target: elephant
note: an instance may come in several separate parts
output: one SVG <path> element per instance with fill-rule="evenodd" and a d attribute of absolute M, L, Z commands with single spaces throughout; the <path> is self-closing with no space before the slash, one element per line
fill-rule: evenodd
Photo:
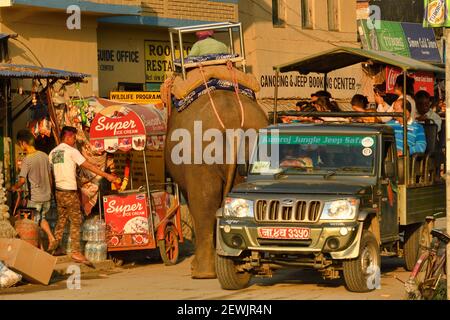
<path fill-rule="evenodd" d="M 210 142 L 202 141 L 201 150 L 192 148 L 191 153 L 191 164 L 187 163 L 177 164 L 177 156 L 174 148 L 182 141 L 173 139 L 173 135 L 179 129 L 185 129 L 193 138 L 190 146 L 194 146 L 194 121 L 201 121 L 203 132 L 209 129 L 219 129 L 221 135 L 225 136 L 225 129 L 237 129 L 241 128 L 242 109 L 240 107 L 235 93 L 230 91 L 216 90 L 211 93 L 217 113 L 216 117 L 210 98 L 206 94 L 198 98 L 186 109 L 180 112 L 173 108 L 168 123 L 165 151 L 165 158 L 167 172 L 178 185 L 186 200 L 193 219 L 195 236 L 195 247 L 194 258 L 191 265 L 191 277 L 195 279 L 209 279 L 216 278 L 215 265 L 215 234 L 216 212 L 222 205 L 224 193 L 231 190 L 231 186 L 243 180 L 236 171 L 236 156 L 232 164 L 228 162 L 208 164 L 203 161 L 194 163 L 195 151 L 200 157 L 207 146 Z M 268 120 L 265 113 L 256 101 L 245 96 L 239 95 L 244 111 L 244 121 L 242 129 L 255 129 L 255 131 L 268 125 Z M 220 119 L 224 126 L 220 125 Z M 187 154 L 179 153 L 183 156 Z"/>

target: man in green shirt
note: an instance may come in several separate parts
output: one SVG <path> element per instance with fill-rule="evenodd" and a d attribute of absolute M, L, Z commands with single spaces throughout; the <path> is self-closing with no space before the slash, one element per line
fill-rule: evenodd
<path fill-rule="evenodd" d="M 200 31 L 196 33 L 198 40 L 193 46 L 188 56 L 190 57 L 195 56 L 199 56 L 211 54 L 228 54 L 229 52 L 227 46 L 223 43 L 213 38 L 214 31 L 210 30 L 206 31 Z"/>

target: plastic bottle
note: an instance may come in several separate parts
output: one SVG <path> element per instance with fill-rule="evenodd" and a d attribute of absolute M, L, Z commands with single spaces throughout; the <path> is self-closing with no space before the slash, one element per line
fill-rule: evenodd
<path fill-rule="evenodd" d="M 95 261 L 103 261 L 107 259 L 107 243 L 104 241 L 99 241 L 100 242 L 97 242 L 96 258 L 97 260 Z"/>
<path fill-rule="evenodd" d="M 88 260 L 93 261 L 94 250 L 93 246 L 93 242 L 90 242 L 90 241 L 86 243 L 85 248 L 85 256 Z"/>

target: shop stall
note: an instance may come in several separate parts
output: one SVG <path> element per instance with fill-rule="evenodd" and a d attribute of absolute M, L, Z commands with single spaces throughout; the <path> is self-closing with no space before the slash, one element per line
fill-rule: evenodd
<path fill-rule="evenodd" d="M 183 242 L 181 223 L 179 194 L 177 185 L 173 183 L 150 183 L 147 165 L 146 149 L 157 149 L 163 147 L 166 130 L 165 114 L 156 106 L 129 104 L 117 104 L 108 107 L 97 113 L 91 124 L 90 131 L 90 144 L 97 153 L 123 153 L 127 155 L 124 173 L 120 184 L 113 184 L 110 191 L 102 190 L 103 215 L 106 223 L 106 238 L 108 246 L 108 252 L 115 253 L 122 251 L 145 250 L 159 248 L 162 259 L 168 265 L 175 264 L 178 258 L 179 250 L 179 242 Z M 133 177 L 134 166 L 143 166 L 145 183 L 136 183 L 141 177 Z M 135 163 L 130 156 L 134 151 L 142 153 L 142 163 Z"/>

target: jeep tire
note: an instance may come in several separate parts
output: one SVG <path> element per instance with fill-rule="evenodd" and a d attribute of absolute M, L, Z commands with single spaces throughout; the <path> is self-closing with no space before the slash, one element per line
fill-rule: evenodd
<path fill-rule="evenodd" d="M 247 287 L 249 282 L 251 278 L 251 273 L 245 271 L 241 272 L 237 270 L 237 266 L 235 260 L 236 258 L 229 257 L 223 256 L 216 254 L 216 271 L 217 277 L 220 283 L 222 288 L 226 290 L 238 290 Z"/>
<path fill-rule="evenodd" d="M 427 234 L 427 227 L 425 223 L 421 224 L 417 224 L 411 225 L 406 226 L 404 237 L 404 251 L 405 269 L 408 271 L 412 271 L 419 257 L 420 251 L 421 246 L 430 246 L 430 233 Z"/>
<path fill-rule="evenodd" d="M 356 292 L 368 292 L 374 290 L 379 282 L 381 261 L 379 245 L 374 235 L 370 231 L 364 230 L 361 237 L 359 253 L 358 257 L 354 259 L 344 260 L 343 265 L 343 273 L 346 286 L 349 291 Z"/>

